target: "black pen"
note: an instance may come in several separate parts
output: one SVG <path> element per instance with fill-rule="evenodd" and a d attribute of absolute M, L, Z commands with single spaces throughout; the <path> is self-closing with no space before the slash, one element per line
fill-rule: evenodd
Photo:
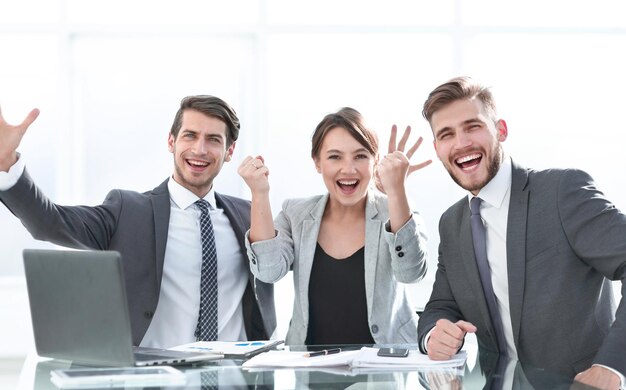
<path fill-rule="evenodd" d="M 333 349 L 323 350 L 312 352 L 307 353 L 302 356 L 306 357 L 312 357 L 326 355 L 333 354 L 341 352 L 341 348 L 335 348 Z"/>

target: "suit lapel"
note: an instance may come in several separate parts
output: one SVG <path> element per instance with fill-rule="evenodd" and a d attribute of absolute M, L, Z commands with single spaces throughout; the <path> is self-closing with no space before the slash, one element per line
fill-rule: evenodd
<path fill-rule="evenodd" d="M 152 191 L 151 201 L 153 209 L 154 221 L 155 254 L 157 284 L 159 291 L 161 284 L 165 253 L 168 235 L 170 212 L 170 198 L 167 186 L 168 180 L 166 180 Z"/>
<path fill-rule="evenodd" d="M 513 163 L 511 192 L 507 228 L 507 265 L 509 292 L 509 303 L 513 332 L 516 346 L 518 345 L 525 281 L 525 260 L 526 256 L 525 249 L 529 192 L 527 188 L 528 174 L 527 170 Z"/>
<path fill-rule="evenodd" d="M 299 261 L 297 266 L 300 267 L 298 275 L 298 282 L 299 290 L 295 293 L 299 295 L 303 311 L 302 316 L 308 321 L 308 309 L 309 305 L 308 298 L 308 291 L 311 272 L 322 218 L 328 199 L 328 193 L 311 208 L 309 216 L 303 220 L 302 227 L 301 237 L 299 237 L 301 244 L 298 257 Z"/>
<path fill-rule="evenodd" d="M 368 313 L 371 317 L 372 311 L 372 305 L 374 301 L 374 290 L 376 271 L 378 260 L 378 256 L 382 221 L 376 218 L 378 214 L 374 195 L 370 192 L 368 195 L 366 206 L 365 246 L 364 257 L 364 266 L 365 286 L 367 299 Z"/>
<path fill-rule="evenodd" d="M 215 192 L 216 206 L 224 211 L 224 213 L 228 219 L 235 234 L 241 250 L 244 255 L 245 266 L 248 272 L 248 275 L 251 286 L 256 286 L 255 280 L 254 276 L 250 270 L 247 261 L 245 242 L 245 235 L 250 226 L 249 217 L 247 219 L 241 212 L 242 210 L 227 196 Z"/>
<path fill-rule="evenodd" d="M 248 229 L 248 227 L 244 221 L 244 219 L 239 210 L 232 202 L 227 196 L 224 196 L 215 192 L 216 206 L 224 210 L 224 214 L 226 215 L 229 220 L 234 231 L 238 241 L 241 249 L 245 252 L 245 234 Z"/>

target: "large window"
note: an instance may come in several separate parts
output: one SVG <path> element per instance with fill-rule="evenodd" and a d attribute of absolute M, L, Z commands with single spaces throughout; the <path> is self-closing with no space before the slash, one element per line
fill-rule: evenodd
<path fill-rule="evenodd" d="M 55 202 L 67 204 L 99 204 L 111 188 L 149 190 L 164 180 L 172 171 L 172 159 L 166 148 L 167 135 L 180 98 L 192 94 L 215 94 L 233 104 L 244 123 L 233 161 L 221 173 L 217 185 L 220 191 L 248 198 L 248 192 L 236 172 L 238 162 L 248 154 L 264 156 L 270 169 L 272 207 L 277 214 L 284 199 L 321 193 L 325 189 L 309 158 L 310 135 L 322 116 L 345 105 L 361 110 L 385 146 L 391 125 L 410 126 L 427 140 L 416 159 L 434 158 L 435 163 L 409 178 L 410 200 L 425 218 L 430 239 L 430 269 L 428 278 L 413 289 L 416 306 L 424 306 L 430 292 L 437 257 L 438 219 L 444 210 L 463 195 L 435 158 L 430 130 L 421 116 L 421 105 L 432 87 L 456 75 L 470 75 L 493 86 L 503 119 L 507 119 L 510 133 L 504 149 L 517 161 L 530 167 L 579 167 L 591 173 L 611 200 L 624 210 L 626 203 L 622 156 L 625 128 L 621 114 L 624 102 L 626 58 L 621 53 L 626 45 L 626 4 L 620 1 L 536 1 L 454 0 L 432 1 L 398 0 L 380 2 L 351 0 L 310 2 L 279 0 L 204 1 L 38 0 L 18 1 L 0 0 L 0 105 L 7 121 L 17 123 L 36 105 L 43 114 L 29 130 L 20 149 L 35 180 Z M 51 245 L 34 241 L 6 208 L 0 206 L 0 278 L 21 278 L 21 249 Z M 279 300 L 279 331 L 284 333 L 291 313 L 291 299 Z M 292 294 L 290 277 L 277 285 L 278 294 Z"/>

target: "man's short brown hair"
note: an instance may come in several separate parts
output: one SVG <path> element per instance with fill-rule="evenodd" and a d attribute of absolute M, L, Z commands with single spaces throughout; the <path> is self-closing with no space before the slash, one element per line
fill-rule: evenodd
<path fill-rule="evenodd" d="M 422 115 L 430 124 L 433 114 L 437 111 L 454 102 L 460 100 L 472 99 L 476 98 L 481 101 L 486 112 L 495 122 L 496 118 L 496 105 L 492 94 L 489 88 L 478 83 L 469 77 L 458 77 L 450 80 L 434 89 L 429 95 L 423 106 Z"/>
<path fill-rule="evenodd" d="M 195 95 L 183 98 L 180 104 L 180 107 L 176 114 L 173 124 L 170 131 L 171 135 L 176 139 L 182 125 L 182 117 L 185 110 L 196 110 L 210 117 L 217 118 L 226 124 L 227 128 L 227 135 L 226 146 L 228 147 L 239 138 L 240 122 L 234 109 L 224 101 L 217 97 L 209 95 Z"/>

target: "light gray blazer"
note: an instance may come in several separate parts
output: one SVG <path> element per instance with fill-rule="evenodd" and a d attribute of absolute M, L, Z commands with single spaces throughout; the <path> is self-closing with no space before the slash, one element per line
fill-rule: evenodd
<path fill-rule="evenodd" d="M 622 280 L 622 297 L 626 294 L 626 216 L 604 197 L 588 174 L 577 170 L 530 170 L 513 163 L 512 179 L 506 243 L 510 313 L 516 349 L 520 362 L 536 368 L 573 375 L 590 367 L 592 363 L 604 364 L 626 374 L 626 305 L 622 302 L 614 318 L 614 305 L 610 280 Z M 419 333 L 422 340 L 439 318 L 471 321 L 478 329 L 476 334 L 480 348 L 498 351 L 474 256 L 468 203 L 465 197 L 444 212 L 440 222 L 439 262 L 431 298 L 419 320 Z"/>
<path fill-rule="evenodd" d="M 416 213 L 395 235 L 387 231 L 388 211 L 386 196 L 372 190 L 367 194 L 365 241 L 365 282 L 368 319 L 370 331 L 376 343 L 417 343 L 417 316 L 402 283 L 418 282 L 426 273 L 427 268 L 426 237 L 420 216 Z M 246 245 L 252 273 L 261 281 L 271 283 L 278 281 L 293 268 L 295 300 L 292 317 L 286 340 L 286 344 L 301 345 L 306 341 L 309 315 L 308 292 L 309 282 L 321 221 L 328 199 L 328 194 L 302 199 L 285 200 L 281 211 L 274 221 L 277 234 L 275 238 L 250 244 L 248 231 L 246 235 Z"/>

